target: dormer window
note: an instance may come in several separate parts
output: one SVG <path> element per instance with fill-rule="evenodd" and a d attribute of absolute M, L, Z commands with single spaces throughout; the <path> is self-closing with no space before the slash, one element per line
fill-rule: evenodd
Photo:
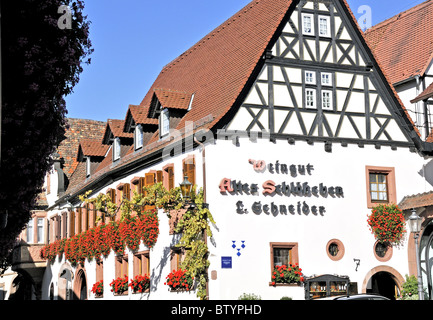
<path fill-rule="evenodd" d="M 170 128 L 169 115 L 169 111 L 166 107 L 165 109 L 161 110 L 160 119 L 160 136 L 161 138 L 165 136 L 169 133 Z"/>
<path fill-rule="evenodd" d="M 142 148 L 143 144 L 143 128 L 140 124 L 135 127 L 134 136 L 135 150 Z"/>
<path fill-rule="evenodd" d="M 90 157 L 87 157 L 86 160 L 86 177 L 89 177 L 91 174 L 91 164 Z"/>
<path fill-rule="evenodd" d="M 116 161 L 120 159 L 120 140 L 119 138 L 115 138 L 113 142 L 113 161 Z"/>

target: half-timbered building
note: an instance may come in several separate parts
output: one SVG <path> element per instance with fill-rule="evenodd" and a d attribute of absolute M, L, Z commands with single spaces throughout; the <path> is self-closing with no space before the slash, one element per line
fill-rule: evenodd
<path fill-rule="evenodd" d="M 165 66 L 139 105 L 129 106 L 124 120 L 108 121 L 104 137 L 91 146 L 84 140 L 77 151 L 78 164 L 64 193 L 50 203 L 49 217 L 64 217 L 65 236 L 70 237 L 95 226 L 97 218 L 91 207 L 81 202 L 79 196 L 91 190 L 90 197 L 108 193 L 116 203 L 133 190 L 160 182 L 168 189 L 178 186 L 186 175 L 190 182 L 202 189 L 215 221 L 209 241 L 207 295 L 209 299 L 236 299 L 244 293 L 253 293 L 264 299 L 279 299 L 286 296 L 296 299 L 308 299 L 349 292 L 375 292 L 395 299 L 409 271 L 407 238 L 401 247 L 383 247 L 372 235 L 367 224 L 367 216 L 377 204 L 399 203 L 405 195 L 428 191 L 433 187 L 421 172 L 430 154 L 430 144 L 425 142 L 365 38 L 345 0 L 254 0 L 180 56 Z M 197 299 L 193 292 L 173 292 L 164 284 L 166 275 L 178 267 L 183 255 L 175 246 L 180 237 L 173 232 L 173 218 L 158 209 L 159 235 L 155 246 L 149 249 L 143 242 L 135 252 L 126 248 L 123 254 L 112 253 L 100 260 L 86 260 L 83 265 L 73 266 L 63 256 L 49 264 L 44 279 L 42 297 L 58 296 L 95 299 L 90 289 L 94 283 L 104 280 L 103 299 Z M 113 295 L 108 284 L 119 275 L 126 274 L 131 278 L 143 273 L 150 274 L 150 291 Z M 298 263 L 305 278 L 304 285 L 281 285 L 272 281 L 274 267 Z M 62 291 L 70 287 L 73 294 L 60 292 L 60 278 Z"/>

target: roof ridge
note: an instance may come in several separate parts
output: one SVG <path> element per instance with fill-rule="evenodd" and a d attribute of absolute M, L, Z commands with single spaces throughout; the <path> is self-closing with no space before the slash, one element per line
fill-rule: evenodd
<path fill-rule="evenodd" d="M 222 30 L 229 25 L 243 14 L 247 13 L 250 10 L 256 5 L 264 0 L 253 0 L 246 5 L 221 24 L 207 34 L 198 41 L 191 47 L 185 51 L 162 68 L 161 73 L 164 73 L 168 69 L 177 64 L 182 59 L 190 54 L 204 43 Z"/>
<path fill-rule="evenodd" d="M 433 3 L 433 0 L 427 0 L 419 4 L 404 11 L 400 12 L 393 16 L 387 19 L 382 21 L 368 29 L 364 32 L 367 33 L 372 32 L 378 29 L 386 26 L 391 23 L 399 20 L 409 15 L 414 13 L 419 10 L 424 8 L 424 7 Z"/>

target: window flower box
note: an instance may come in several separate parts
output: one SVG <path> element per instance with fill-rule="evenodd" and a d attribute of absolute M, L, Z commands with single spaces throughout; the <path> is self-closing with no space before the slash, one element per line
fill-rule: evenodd
<path fill-rule="evenodd" d="M 111 288 L 111 292 L 112 292 L 116 295 L 122 295 L 127 294 L 128 290 L 128 276 L 125 275 L 122 279 L 122 277 L 118 277 L 118 278 L 113 280 L 110 284 Z"/>
<path fill-rule="evenodd" d="M 194 281 L 194 277 L 186 270 L 178 269 L 180 270 L 174 270 L 166 277 L 166 281 L 164 284 L 169 286 L 170 290 L 173 291 L 179 292 L 180 291 L 188 291 L 192 290 Z"/>
<path fill-rule="evenodd" d="M 129 284 L 129 285 L 131 288 L 133 293 L 142 293 L 149 292 L 150 286 L 150 279 L 148 274 L 144 274 L 146 275 L 138 275 L 133 279 L 131 281 Z"/>

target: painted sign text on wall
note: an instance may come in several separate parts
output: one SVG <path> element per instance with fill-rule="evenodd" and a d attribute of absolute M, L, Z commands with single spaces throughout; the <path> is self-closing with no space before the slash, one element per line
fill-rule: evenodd
<path fill-rule="evenodd" d="M 300 198 L 304 197 L 309 199 L 313 197 L 317 198 L 340 198 L 344 197 L 344 192 L 342 187 L 338 186 L 329 186 L 324 183 L 320 183 L 313 185 L 306 181 L 284 181 L 278 184 L 273 180 L 267 180 L 260 185 L 256 183 L 246 183 L 239 180 L 235 180 L 228 178 L 223 178 L 220 183 L 219 187 L 221 194 L 242 195 L 248 195 L 257 196 L 261 193 L 265 196 L 276 196 Z M 251 211 L 257 215 L 264 214 L 276 216 L 282 214 L 282 215 L 293 214 L 302 214 L 307 215 L 311 213 L 315 215 L 323 215 L 326 211 L 325 206 L 311 205 L 306 198 L 305 201 L 298 201 L 291 204 L 262 203 L 261 201 L 255 201 L 251 206 Z M 263 160 L 249 160 L 249 162 L 256 173 L 263 173 L 267 172 L 271 174 L 286 175 L 295 178 L 312 176 L 314 171 L 314 166 L 310 164 L 303 165 L 299 165 L 280 163 L 278 160 L 274 163 L 267 163 Z M 250 211 L 246 207 L 241 199 L 236 204 L 236 212 L 240 214 L 246 214 Z"/>

